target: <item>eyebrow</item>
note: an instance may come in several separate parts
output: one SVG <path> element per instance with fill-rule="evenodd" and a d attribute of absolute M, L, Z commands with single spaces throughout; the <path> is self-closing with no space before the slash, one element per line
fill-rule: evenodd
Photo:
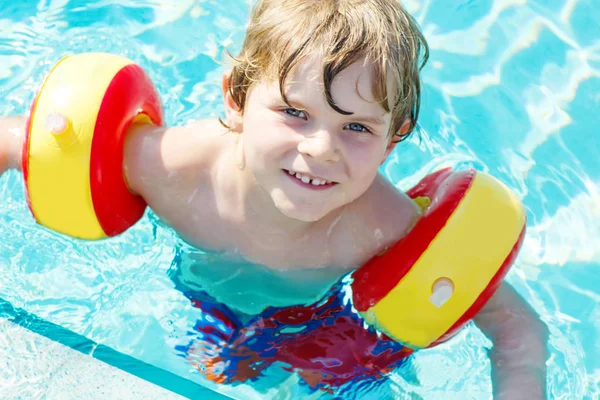
<path fill-rule="evenodd" d="M 368 116 L 357 116 L 353 114 L 354 115 L 351 115 L 352 119 L 354 119 L 358 121 L 365 122 L 374 125 L 383 125 L 386 123 L 385 122 L 382 118 L 378 117 Z"/>
<path fill-rule="evenodd" d="M 348 118 L 357 121 L 368 123 L 374 125 L 384 125 L 385 121 L 381 117 L 369 116 L 359 116 L 354 113 L 347 115 Z M 288 97 L 288 101 L 290 105 L 294 107 L 299 109 L 306 110 L 307 108 L 302 102 L 296 99 Z"/>

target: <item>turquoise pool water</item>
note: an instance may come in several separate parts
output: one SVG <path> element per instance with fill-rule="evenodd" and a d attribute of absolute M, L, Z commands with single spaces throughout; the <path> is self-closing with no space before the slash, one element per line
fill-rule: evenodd
<path fill-rule="evenodd" d="M 494 0 L 481 1 L 412 0 L 403 2 L 421 24 L 433 52 L 425 71 L 421 121 L 423 137 L 399 147 L 382 170 L 400 188 L 407 188 L 425 174 L 444 166 L 475 166 L 500 178 L 518 193 L 527 208 L 529 223 L 525 245 L 508 279 L 539 313 L 551 330 L 548 376 L 549 396 L 554 399 L 592 399 L 600 397 L 600 290 L 600 142 L 598 138 L 600 91 L 600 5 L 592 0 Z M 197 313 L 171 280 L 180 252 L 193 258 L 196 254 L 150 214 L 123 236 L 106 242 L 86 243 L 65 238 L 35 226 L 24 201 L 21 177 L 13 172 L 0 178 L 0 300 L 27 313 L 26 322 L 33 330 L 47 322 L 195 383 L 207 383 L 172 348 L 197 318 Z M 67 52 L 106 51 L 130 57 L 147 70 L 162 94 L 168 123 L 180 125 L 194 119 L 218 115 L 220 108 L 219 82 L 223 67 L 214 61 L 226 45 L 235 50 L 241 41 L 248 12 L 247 2 L 238 0 L 120 1 L 88 1 L 48 0 L 15 2 L 0 0 L 0 116 L 26 113 L 34 92 L 50 67 Z M 487 353 L 490 343 L 476 328 L 470 327 L 449 343 L 415 356 L 412 373 L 395 372 L 384 389 L 398 395 L 409 392 L 427 399 L 487 399 L 491 390 Z M 306 395 L 296 377 L 274 374 L 261 387 L 210 387 L 239 398 L 295 398 Z M 346 392 L 347 397 L 381 398 L 383 389 L 357 387 Z M 161 381 L 149 371 L 144 378 Z"/>

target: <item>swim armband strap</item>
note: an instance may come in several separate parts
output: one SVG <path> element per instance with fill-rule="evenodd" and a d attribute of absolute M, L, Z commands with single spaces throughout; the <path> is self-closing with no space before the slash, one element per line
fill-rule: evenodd
<path fill-rule="evenodd" d="M 352 286 L 354 306 L 366 322 L 392 338 L 414 349 L 434 346 L 451 338 L 482 308 L 501 283 L 518 253 L 525 235 L 526 217 L 522 204 L 506 186 L 488 174 L 473 170 L 455 172 L 450 169 L 444 169 L 426 177 L 407 193 L 425 210 L 410 233 L 382 255 L 376 256 L 354 273 Z"/>
<path fill-rule="evenodd" d="M 36 220 L 50 229 L 78 238 L 93 240 L 120 234 L 140 219 L 146 207 L 144 200 L 130 192 L 126 184 L 123 170 L 124 142 L 127 131 L 133 122 L 163 125 L 163 110 L 157 91 L 144 70 L 126 58 L 104 53 L 85 53 L 66 57 L 59 61 L 47 76 L 31 106 L 22 156 L 22 167 L 29 207 Z"/>

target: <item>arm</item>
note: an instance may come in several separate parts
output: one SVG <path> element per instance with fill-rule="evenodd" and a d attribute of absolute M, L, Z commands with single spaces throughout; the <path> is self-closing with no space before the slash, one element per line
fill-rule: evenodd
<path fill-rule="evenodd" d="M 26 117 L 16 117 L 0 118 L 0 175 L 9 169 L 21 169 L 21 163 L 20 161 L 25 129 Z"/>
<path fill-rule="evenodd" d="M 208 135 L 196 134 L 185 128 L 166 128 L 140 124 L 131 127 L 127 134 L 124 151 L 124 175 L 131 191 L 142 196 L 152 207 L 156 205 L 160 209 L 172 209 L 173 196 L 183 191 L 194 189 L 208 155 L 212 150 L 210 140 L 205 137 Z M 8 169 L 21 170 L 21 158 L 27 118 L 22 116 L 0 118 L 0 176 Z M 201 124 L 196 127 L 201 133 L 207 127 Z"/>
<path fill-rule="evenodd" d="M 522 399 L 533 400 L 546 398 L 546 362 L 548 355 L 547 347 L 548 331 L 546 326 L 539 318 L 535 312 L 515 290 L 508 283 L 503 283 L 494 295 L 475 318 L 475 323 L 492 342 L 494 346 L 489 353 L 492 369 L 492 380 L 495 399 L 506 399 L 515 400 Z"/>
<path fill-rule="evenodd" d="M 133 127 L 128 131 L 124 155 L 124 169 L 127 181 L 132 192 L 142 194 L 152 192 L 152 188 L 164 184 L 173 174 L 186 169 L 193 171 L 198 167 L 198 162 L 202 161 L 202 156 L 198 157 L 198 151 L 207 146 L 189 147 L 190 136 L 189 132 L 174 128 L 164 128 L 140 124 Z M 22 116 L 0 118 L 0 175 L 8 169 L 14 169 L 21 170 L 21 158 L 27 118 Z"/>

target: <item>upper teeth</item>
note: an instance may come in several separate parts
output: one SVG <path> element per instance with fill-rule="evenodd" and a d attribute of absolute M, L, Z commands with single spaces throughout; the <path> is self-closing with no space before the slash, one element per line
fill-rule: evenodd
<path fill-rule="evenodd" d="M 308 176 L 292 171 L 288 171 L 289 174 L 296 177 L 298 179 L 307 184 L 312 183 L 312 185 L 318 186 L 319 185 L 323 185 L 333 183 L 330 181 L 324 180 L 317 178 L 312 178 Z"/>

